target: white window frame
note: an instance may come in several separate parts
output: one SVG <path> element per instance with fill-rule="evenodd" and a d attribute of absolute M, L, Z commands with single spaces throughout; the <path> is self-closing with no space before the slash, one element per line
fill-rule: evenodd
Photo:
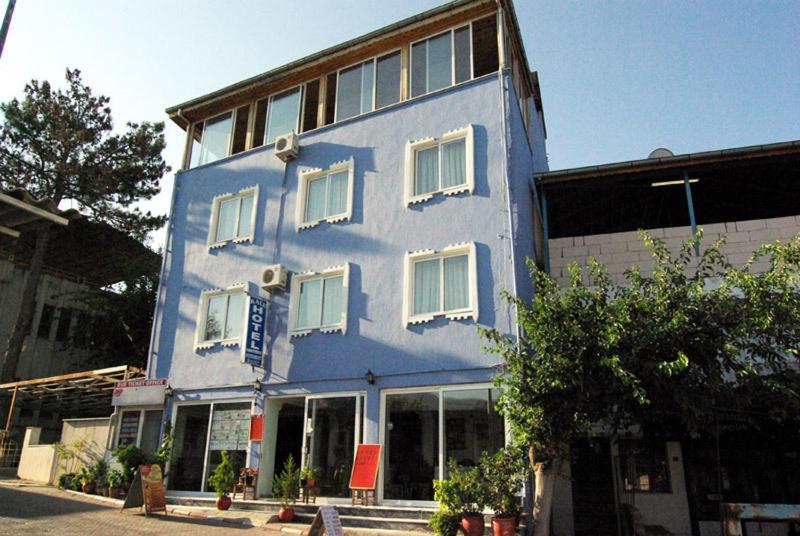
<path fill-rule="evenodd" d="M 237 243 L 254 242 L 255 231 L 259 198 L 259 185 L 243 188 L 237 194 L 227 193 L 215 196 L 212 202 L 212 207 L 207 244 L 210 249 L 222 247 L 230 242 Z M 223 202 L 249 197 L 253 196 L 253 205 L 250 220 L 250 234 L 243 236 L 238 236 L 230 239 L 222 240 L 217 240 L 216 237 L 218 229 L 220 208 Z M 237 233 L 240 223 L 240 213 L 237 213 L 237 217 L 236 221 Z"/>
<path fill-rule="evenodd" d="M 314 331 L 319 331 L 323 333 L 331 333 L 340 332 L 344 335 L 347 330 L 349 299 L 349 262 L 340 266 L 330 267 L 320 272 L 306 272 L 296 275 L 292 278 L 289 313 L 289 337 L 291 338 L 309 335 Z M 317 279 L 325 279 L 339 276 L 343 277 L 343 298 L 341 319 L 339 323 L 330 325 L 307 328 L 297 328 L 297 316 L 299 312 L 299 304 L 301 283 Z M 324 290 L 320 291 L 324 297 Z"/>
<path fill-rule="evenodd" d="M 335 163 L 326 169 L 314 168 L 300 172 L 295 215 L 295 226 L 297 231 L 314 227 L 324 221 L 331 224 L 351 220 L 352 215 L 354 184 L 354 158 L 350 156 L 350 159 Z M 348 171 L 348 185 L 346 210 L 341 213 L 320 218 L 315 220 L 305 221 L 308 201 L 308 186 L 310 182 L 343 171 Z M 327 194 L 326 196 L 326 213 L 327 211 Z"/>
<path fill-rule="evenodd" d="M 449 131 L 438 138 L 426 138 L 407 142 L 405 158 L 405 202 L 406 206 L 430 200 L 437 194 L 441 194 L 449 196 L 465 192 L 473 193 L 475 184 L 474 155 L 474 129 L 472 124 L 465 127 Z M 441 146 L 460 139 L 465 139 L 465 161 L 466 179 L 465 183 L 446 188 L 442 188 L 423 194 L 415 195 L 416 171 L 416 154 L 420 151 L 434 147 L 440 147 L 438 160 L 440 185 L 442 176 L 441 169 L 442 162 L 441 153 Z"/>
<path fill-rule="evenodd" d="M 492 15 L 484 15 L 472 19 L 466 23 L 462 23 L 452 26 L 447 29 L 411 42 L 408 46 L 408 91 L 409 99 L 418 98 L 434 93 L 448 89 L 475 79 L 474 72 L 473 29 L 473 22 L 481 20 L 485 18 L 489 18 Z M 446 33 L 450 33 L 451 52 L 450 56 L 451 70 L 451 80 L 450 85 L 432 91 L 427 89 L 428 81 L 427 62 L 429 58 L 428 53 L 428 48 L 426 43 L 426 69 L 425 73 L 426 83 L 426 91 L 420 95 L 412 96 L 413 78 L 413 46 L 440 36 Z M 455 46 L 455 31 L 465 27 L 469 27 L 469 61 L 470 73 L 469 78 L 460 82 L 456 82 Z"/>
<path fill-rule="evenodd" d="M 403 102 L 402 93 L 403 88 L 402 63 L 402 47 L 397 47 L 380 54 L 362 60 L 351 64 L 336 70 L 336 75 L 337 93 L 334 102 L 334 119 L 332 124 L 350 120 L 367 114 L 393 106 Z M 368 111 L 360 113 L 345 119 L 338 119 L 338 95 L 339 79 L 341 72 L 349 69 L 370 62 L 373 64 L 372 97 L 371 95 L 372 109 Z M 377 60 L 396 53 L 401 53 L 400 97 L 397 102 L 393 103 L 377 108 Z"/>
<path fill-rule="evenodd" d="M 202 121 L 203 125 L 203 131 L 199 145 L 198 150 L 202 150 L 202 146 L 206 133 L 206 129 L 207 123 L 224 115 L 231 114 L 231 124 L 230 131 L 228 135 L 228 145 L 225 156 L 209 162 L 198 164 L 192 167 L 193 151 L 194 147 L 193 143 L 189 143 L 189 156 L 186 162 L 187 168 L 194 169 L 215 163 L 231 156 L 235 129 L 239 108 L 243 106 L 231 108 L 207 118 Z M 196 124 L 202 122 L 197 121 L 192 124 L 191 129 L 193 131 Z"/>
<path fill-rule="evenodd" d="M 267 134 L 269 127 L 269 121 L 272 111 L 274 98 L 291 92 L 295 90 L 299 90 L 299 101 L 298 112 L 293 130 L 294 133 L 300 133 L 301 122 L 304 111 L 306 83 L 304 83 L 284 89 L 275 93 L 270 94 L 267 98 L 267 107 L 264 125 L 264 131 L 261 133 L 263 137 L 263 142 L 262 146 L 269 146 L 274 144 L 276 140 L 267 141 Z M 289 133 L 283 132 L 281 133 L 276 133 L 276 137 Z M 264 99 L 259 99 L 255 105 L 257 108 L 258 103 Z"/>
<path fill-rule="evenodd" d="M 225 346 L 233 346 L 240 345 L 246 326 L 247 300 L 248 296 L 245 284 L 237 284 L 223 289 L 216 289 L 204 290 L 201 294 L 200 298 L 195 338 L 195 349 L 204 349 L 211 348 L 218 344 Z M 237 337 L 226 339 L 216 339 L 204 340 L 207 318 L 209 301 L 213 297 L 224 295 L 232 295 L 240 293 L 245 297 L 242 313 L 242 331 Z M 227 310 L 226 312 L 226 323 L 227 321 Z"/>
<path fill-rule="evenodd" d="M 476 248 L 474 242 L 450 245 L 439 252 L 430 249 L 407 252 L 404 258 L 404 283 L 403 324 L 404 328 L 414 325 L 432 321 L 436 317 L 443 316 L 450 320 L 458 320 L 471 318 L 477 323 L 479 315 Z M 439 310 L 434 312 L 414 315 L 413 311 L 414 297 L 414 263 L 421 261 L 459 256 L 468 255 L 468 284 L 469 304 L 467 308 L 455 310 L 444 310 L 444 285 L 440 283 Z M 443 270 L 440 266 L 440 278 L 444 277 Z"/>
<path fill-rule="evenodd" d="M 132 443 L 138 447 L 141 447 L 141 442 L 144 422 L 146 413 L 152 411 L 162 411 L 162 418 L 161 423 L 163 426 L 164 416 L 164 406 L 158 405 L 152 405 L 148 406 L 119 406 L 119 416 L 116 420 L 116 428 L 114 431 L 114 436 L 113 445 L 116 449 L 119 445 L 120 436 L 123 414 L 127 412 L 139 412 L 139 418 L 136 441 Z"/>

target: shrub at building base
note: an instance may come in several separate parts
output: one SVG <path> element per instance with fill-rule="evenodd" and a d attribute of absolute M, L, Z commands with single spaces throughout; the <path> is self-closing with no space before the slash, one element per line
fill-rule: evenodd
<path fill-rule="evenodd" d="M 108 496 L 116 499 L 120 497 L 122 490 L 124 479 L 123 475 L 121 471 L 115 469 L 110 471 L 107 476 Z"/>
<path fill-rule="evenodd" d="M 486 506 L 486 491 L 480 475 L 480 469 L 476 467 L 470 469 L 459 466 L 453 458 L 448 461 L 448 480 L 434 480 L 434 499 L 440 503 L 440 511 L 449 514 L 461 515 L 461 526 L 466 536 L 479 536 L 483 534 L 484 528 L 483 510 Z"/>
<path fill-rule="evenodd" d="M 429 520 L 429 525 L 435 534 L 439 536 L 455 536 L 457 533 L 460 526 L 460 515 L 442 510 L 438 510 L 432 514 Z"/>
<path fill-rule="evenodd" d="M 484 452 L 480 461 L 480 468 L 486 489 L 487 501 L 493 510 L 492 525 L 494 536 L 513 536 L 519 521 L 520 507 L 517 494 L 521 489 L 526 472 L 526 465 L 525 456 L 521 449 L 509 447 L 501 449 L 493 455 Z"/>
<path fill-rule="evenodd" d="M 218 498 L 216 504 L 218 509 L 223 510 L 227 510 L 231 506 L 232 502 L 228 494 L 232 492 L 236 483 L 236 476 L 233 467 L 230 462 L 228 451 L 221 451 L 222 461 L 218 464 L 213 473 L 209 478 L 209 485 L 216 493 Z"/>
<path fill-rule="evenodd" d="M 272 492 L 274 497 L 279 499 L 281 507 L 278 513 L 278 518 L 283 522 L 290 522 L 294 519 L 295 513 L 292 506 L 296 501 L 299 493 L 300 477 L 300 472 L 295 463 L 293 458 L 290 454 L 285 462 L 281 473 L 274 478 Z"/>

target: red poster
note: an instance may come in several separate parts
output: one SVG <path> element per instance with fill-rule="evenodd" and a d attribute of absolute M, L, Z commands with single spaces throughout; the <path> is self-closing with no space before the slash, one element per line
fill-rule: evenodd
<path fill-rule="evenodd" d="M 375 490 L 377 478 L 381 452 L 381 445 L 377 444 L 358 444 L 351 475 L 350 484 L 350 489 L 363 490 Z"/>
<path fill-rule="evenodd" d="M 250 432 L 249 441 L 259 441 L 263 440 L 263 435 L 264 415 L 252 415 L 251 418 L 250 428 Z"/>

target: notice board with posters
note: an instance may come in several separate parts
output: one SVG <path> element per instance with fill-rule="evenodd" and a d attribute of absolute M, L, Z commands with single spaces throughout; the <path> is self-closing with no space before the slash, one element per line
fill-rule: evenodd
<path fill-rule="evenodd" d="M 145 515 L 162 510 L 167 515 L 165 492 L 161 468 L 159 464 L 148 464 L 139 466 L 139 472 L 141 479 L 142 490 L 144 501 Z"/>
<path fill-rule="evenodd" d="M 381 453 L 381 445 L 377 444 L 359 444 L 356 451 L 355 458 L 351 473 L 350 484 L 350 489 L 355 490 L 374 490 L 376 487 L 377 477 Z"/>

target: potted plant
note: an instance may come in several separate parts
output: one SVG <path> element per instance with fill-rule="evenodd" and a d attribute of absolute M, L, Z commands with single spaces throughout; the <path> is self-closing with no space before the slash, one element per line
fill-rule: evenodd
<path fill-rule="evenodd" d="M 115 469 L 108 472 L 107 481 L 109 497 L 116 499 L 120 497 L 124 480 L 124 476 L 122 472 Z"/>
<path fill-rule="evenodd" d="M 434 497 L 440 504 L 440 510 L 453 515 L 460 515 L 462 528 L 466 536 L 482 536 L 484 529 L 484 521 L 482 512 L 486 505 L 486 493 L 480 475 L 479 467 L 469 468 L 461 467 L 452 457 L 448 462 L 448 469 L 449 479 L 442 481 L 434 481 Z"/>
<path fill-rule="evenodd" d="M 77 479 L 81 486 L 81 491 L 86 494 L 90 494 L 94 493 L 95 489 L 95 478 L 92 472 L 89 468 L 82 467 L 77 475 Z"/>
<path fill-rule="evenodd" d="M 94 476 L 97 493 L 104 496 L 108 496 L 107 475 L 108 469 L 108 465 L 104 459 L 99 459 L 91 469 Z"/>
<path fill-rule="evenodd" d="M 429 520 L 429 525 L 435 534 L 439 536 L 454 536 L 457 534 L 460 524 L 460 514 L 449 512 L 440 508 L 432 514 Z"/>
<path fill-rule="evenodd" d="M 516 449 L 510 448 L 503 448 L 493 455 L 484 452 L 480 461 L 480 468 L 484 478 L 487 496 L 487 501 L 493 510 L 492 526 L 494 536 L 514 536 L 520 513 L 520 506 L 517 495 L 522 486 L 526 471 L 527 464 L 523 453 Z"/>
<path fill-rule="evenodd" d="M 305 487 L 312 488 L 316 486 L 317 482 L 317 477 L 318 471 L 316 467 L 308 466 L 303 468 L 300 474 L 300 486 Z"/>
<path fill-rule="evenodd" d="M 279 499 L 281 508 L 278 513 L 278 518 L 284 522 L 290 522 L 294 519 L 295 513 L 292 505 L 296 502 L 299 492 L 300 473 L 292 456 L 290 454 L 285 462 L 281 473 L 274 478 L 272 494 Z"/>
<path fill-rule="evenodd" d="M 236 476 L 227 451 L 221 451 L 222 460 L 216 467 L 213 473 L 209 478 L 209 484 L 216 493 L 218 498 L 216 505 L 219 510 L 226 510 L 230 507 L 232 502 L 228 494 L 232 492 L 236 483 Z"/>

